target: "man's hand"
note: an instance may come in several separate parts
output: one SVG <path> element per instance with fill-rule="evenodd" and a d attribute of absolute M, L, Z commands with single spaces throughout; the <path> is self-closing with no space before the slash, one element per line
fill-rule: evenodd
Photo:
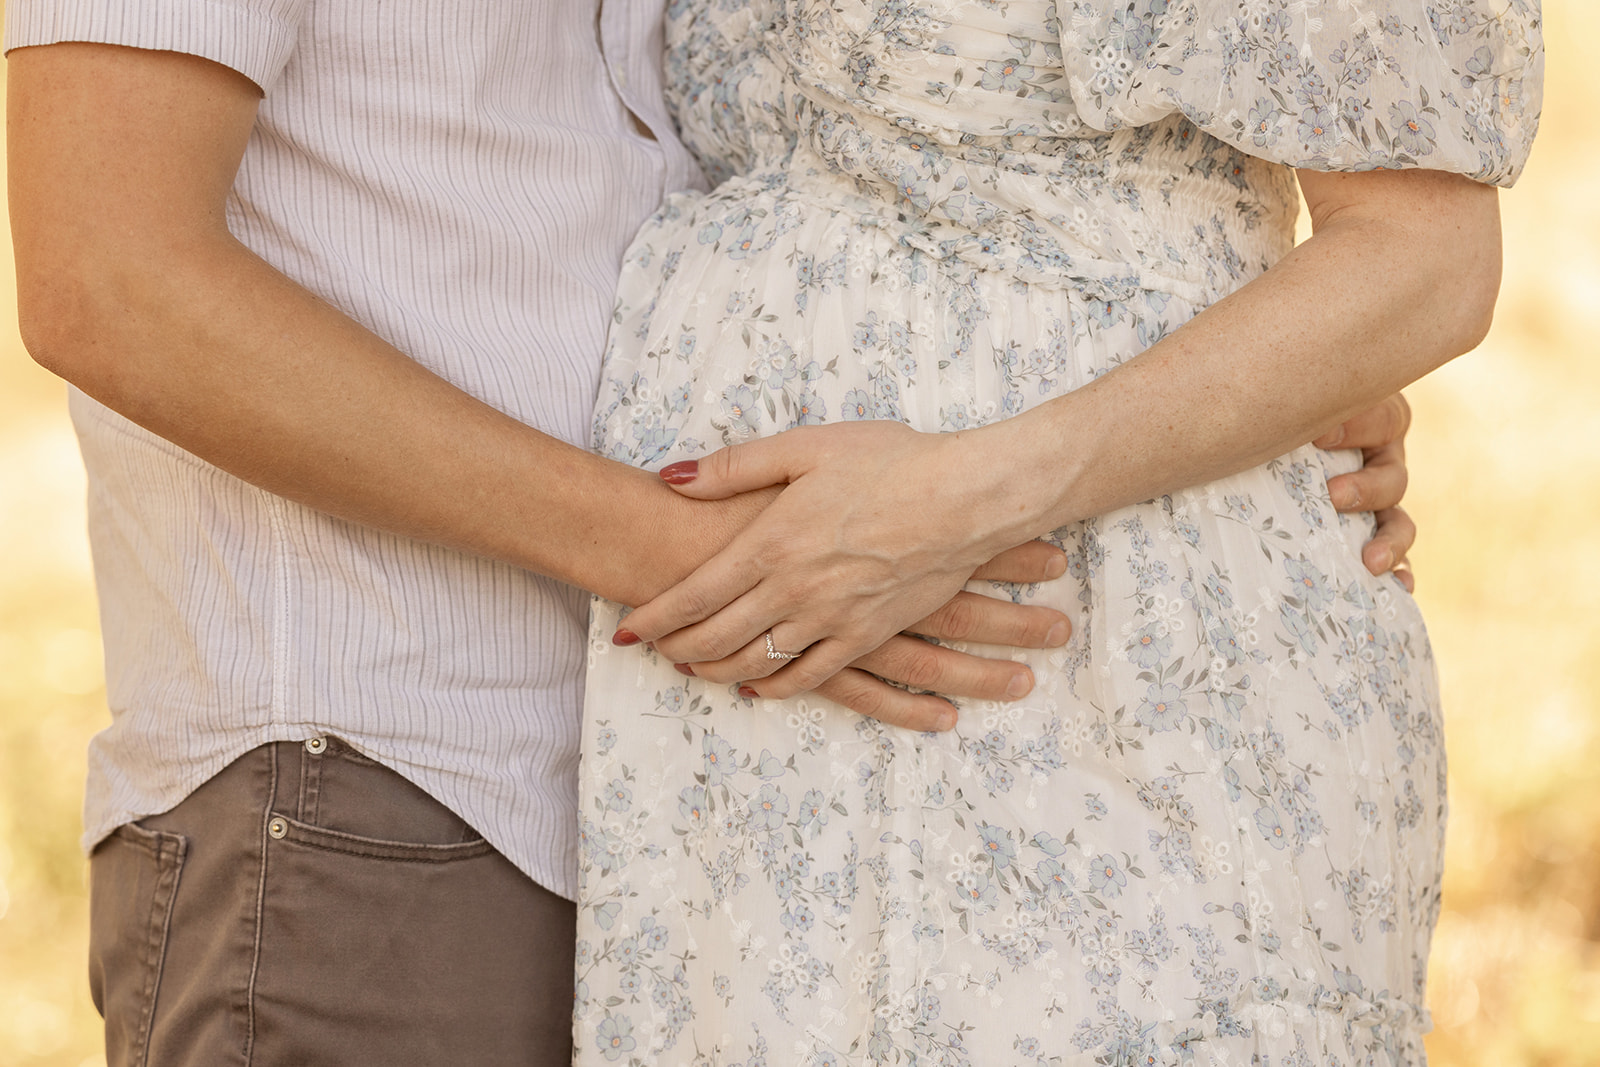
<path fill-rule="evenodd" d="M 1363 469 L 1329 479 L 1328 488 L 1335 507 L 1341 512 L 1374 511 L 1378 525 L 1372 540 L 1363 548 L 1362 559 L 1371 573 L 1379 575 L 1392 570 L 1409 592 L 1414 592 L 1415 580 L 1406 558 L 1416 538 L 1416 525 L 1399 505 L 1408 484 L 1404 440 L 1412 418 L 1405 396 L 1398 393 L 1312 442 L 1323 449 L 1360 448 L 1363 455 Z"/>

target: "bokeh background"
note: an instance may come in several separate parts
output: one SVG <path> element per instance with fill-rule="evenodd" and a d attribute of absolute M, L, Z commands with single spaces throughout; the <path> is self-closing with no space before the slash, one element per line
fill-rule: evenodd
<path fill-rule="evenodd" d="M 1444 910 L 1432 960 L 1430 998 L 1436 1028 L 1428 1044 L 1433 1067 L 1589 1067 L 1600 1063 L 1600 621 L 1600 67 L 1578 43 L 1600 41 L 1598 0 L 1545 0 L 1548 71 L 1543 127 L 1532 162 L 1519 186 L 1503 196 L 1506 278 L 1493 331 L 1481 347 L 1409 390 L 1418 421 L 1409 442 L 1414 476 L 1407 504 L 1424 531 L 1413 557 L 1440 664 L 1446 705 L 1452 800 Z M 11 257 L 0 256 L 0 676 L 0 1067 L 100 1067 L 99 1021 L 87 996 L 85 863 L 77 848 L 86 741 L 108 721 L 83 511 L 84 477 L 65 412 L 65 387 L 28 360 L 15 333 Z"/>

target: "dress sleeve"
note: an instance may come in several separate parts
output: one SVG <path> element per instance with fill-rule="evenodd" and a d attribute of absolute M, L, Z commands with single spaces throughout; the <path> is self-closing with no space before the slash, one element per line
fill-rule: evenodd
<path fill-rule="evenodd" d="M 290 59 L 308 0 L 6 0 L 4 50 L 64 42 L 102 43 L 196 55 L 235 69 L 267 91 Z"/>
<path fill-rule="evenodd" d="M 1490 184 L 1512 185 L 1526 161 L 1538 123 L 1542 92 L 1543 50 L 1538 0 L 1344 0 L 1332 3 L 1282 0 L 1058 0 L 1064 63 L 1071 95 L 1083 123 L 1101 131 L 1148 124 L 1179 111 L 1212 135 L 1252 155 L 1299 168 L 1319 170 L 1426 169 L 1459 173 Z"/>

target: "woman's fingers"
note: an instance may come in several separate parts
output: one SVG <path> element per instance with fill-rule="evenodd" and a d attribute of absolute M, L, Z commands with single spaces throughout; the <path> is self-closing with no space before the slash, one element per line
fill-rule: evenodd
<path fill-rule="evenodd" d="M 908 636 L 897 635 L 849 666 L 902 686 L 931 691 L 943 696 L 1008 702 L 1026 695 L 1034 686 L 1033 672 L 1026 665 L 1003 659 L 979 657 Z M 765 658 L 764 641 L 738 655 L 716 663 L 676 664 L 679 672 L 719 684 L 742 682 L 765 698 L 784 699 L 805 692 L 794 671 L 782 671 L 790 662 L 769 663 Z"/>
<path fill-rule="evenodd" d="M 1405 562 L 1410 549 L 1416 542 L 1417 528 L 1403 508 L 1384 509 L 1376 514 L 1377 526 L 1372 540 L 1363 548 L 1362 559 L 1369 572 L 1375 575 L 1382 575 L 1393 570 L 1410 592 L 1414 590 L 1414 578 Z"/>
<path fill-rule="evenodd" d="M 1337 510 L 1347 512 L 1385 510 L 1399 504 L 1407 488 L 1409 473 L 1405 461 L 1402 441 L 1393 443 L 1364 452 L 1364 464 L 1361 469 L 1329 479 L 1328 490 Z"/>
<path fill-rule="evenodd" d="M 738 601 L 755 588 L 764 576 L 755 561 L 759 553 L 725 550 L 698 568 L 690 576 L 629 614 L 613 638 L 614 643 L 658 642 L 657 649 L 677 662 L 708 662 L 722 659 L 740 650 L 767 627 L 751 618 L 748 604 L 741 610 Z M 741 548 L 738 537 L 730 548 Z"/>
<path fill-rule="evenodd" d="M 1061 612 L 1046 608 L 1017 604 L 984 595 L 962 591 L 932 614 L 907 628 L 908 632 L 948 641 L 958 641 L 1026 648 L 1051 648 L 1065 645 L 1071 634 L 1070 620 Z"/>
<path fill-rule="evenodd" d="M 814 437 L 801 427 L 773 437 L 756 439 L 745 443 L 726 447 L 697 460 L 685 460 L 665 466 L 659 472 L 660 478 L 682 495 L 705 500 L 723 499 L 740 493 L 789 482 L 811 466 L 808 446 Z"/>
<path fill-rule="evenodd" d="M 797 631 L 791 625 L 779 623 L 727 657 L 717 659 L 695 660 L 674 660 L 675 666 L 681 673 L 717 683 L 726 683 L 765 679 L 803 657 L 811 645 L 796 635 Z M 784 686 L 766 689 L 763 695 L 770 697 L 788 696 L 805 690 Z M 668 641 L 656 643 L 657 653 L 671 655 Z"/>
<path fill-rule="evenodd" d="M 1313 442 L 1317 447 L 1327 449 L 1372 449 L 1395 443 L 1402 443 L 1411 423 L 1411 410 L 1403 394 L 1396 392 L 1374 407 L 1355 416 Z"/>

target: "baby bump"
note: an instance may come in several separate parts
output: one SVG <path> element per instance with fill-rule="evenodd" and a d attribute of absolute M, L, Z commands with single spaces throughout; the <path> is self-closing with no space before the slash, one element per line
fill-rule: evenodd
<path fill-rule="evenodd" d="M 729 183 L 711 195 L 681 194 L 642 232 L 626 259 L 598 402 L 595 447 L 613 458 L 649 467 L 797 426 L 856 419 L 894 419 L 925 431 L 956 430 L 1008 417 L 1086 383 L 1146 347 L 1194 314 L 1187 302 L 1129 285 L 1119 290 L 1023 285 L 1009 274 L 906 246 L 907 228 L 869 202 L 796 190 L 775 172 Z"/>
<path fill-rule="evenodd" d="M 1122 826 L 1076 860 L 1085 879 L 1089 861 L 1127 847 L 1129 819 L 1149 854 L 1141 874 L 1188 884 L 1247 866 L 1350 886 L 1350 928 L 1362 933 L 1423 898 L 1373 874 L 1381 868 L 1431 885 L 1441 825 L 1443 767 L 1430 651 L 1416 608 L 1396 582 L 1367 575 L 1358 555 L 1371 523 L 1338 516 L 1327 497 L 1326 477 L 1353 467 L 1355 456 L 1304 448 L 1252 470 L 1055 532 L 1069 556 L 1069 575 L 1045 586 L 986 590 L 1060 608 L 1075 620 L 1074 640 L 1062 651 L 1028 653 L 1039 688 L 1014 706 L 963 707 L 963 729 L 926 746 L 933 763 L 905 778 L 905 803 L 924 811 L 929 786 L 989 796 L 994 828 L 1016 804 L 1014 836 L 1039 819 L 1082 825 L 1080 840 L 1093 843 L 1101 827 Z M 796 426 L 852 419 L 896 419 L 924 431 L 956 430 L 1013 415 L 1084 384 L 1141 351 L 1196 313 L 1184 300 L 1144 289 L 1071 289 L 1033 285 L 905 247 L 880 214 L 812 200 L 761 174 L 709 196 L 675 197 L 630 251 L 603 379 L 595 445 L 609 455 L 648 468 Z M 830 711 L 826 721 L 856 741 L 854 717 Z M 975 824 L 948 832 L 985 848 Z"/>

